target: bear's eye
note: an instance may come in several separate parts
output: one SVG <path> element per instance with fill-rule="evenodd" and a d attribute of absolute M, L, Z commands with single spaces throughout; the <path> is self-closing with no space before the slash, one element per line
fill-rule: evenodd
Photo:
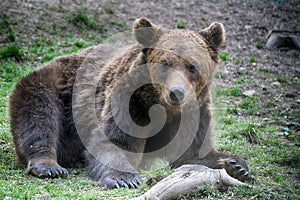
<path fill-rule="evenodd" d="M 168 70 L 169 66 L 167 62 L 168 61 L 163 60 L 160 64 L 161 70 L 162 72 L 166 72 Z"/>
<path fill-rule="evenodd" d="M 196 67 L 193 65 L 189 65 L 188 67 L 188 71 L 193 74 L 196 73 Z"/>

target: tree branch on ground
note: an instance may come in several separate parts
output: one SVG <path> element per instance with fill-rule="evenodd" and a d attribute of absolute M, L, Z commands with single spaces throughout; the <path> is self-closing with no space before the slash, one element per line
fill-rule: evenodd
<path fill-rule="evenodd" d="M 226 169 L 213 169 L 206 167 L 202 165 L 183 165 L 175 170 L 172 174 L 160 181 L 144 194 L 134 199 L 134 200 L 157 199 L 161 200 L 168 199 L 172 199 L 185 194 L 191 191 L 196 187 L 200 187 L 205 185 L 207 182 L 213 185 L 215 189 L 223 189 L 232 186 L 241 185 L 245 185 L 245 184 L 227 174 Z"/>

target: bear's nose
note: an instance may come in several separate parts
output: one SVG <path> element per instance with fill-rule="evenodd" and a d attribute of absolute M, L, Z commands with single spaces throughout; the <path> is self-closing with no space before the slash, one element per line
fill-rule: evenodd
<path fill-rule="evenodd" d="M 171 102 L 172 105 L 176 105 L 177 106 L 182 104 L 185 96 L 185 92 L 183 88 L 181 87 L 172 87 L 170 90 L 169 95 Z"/>

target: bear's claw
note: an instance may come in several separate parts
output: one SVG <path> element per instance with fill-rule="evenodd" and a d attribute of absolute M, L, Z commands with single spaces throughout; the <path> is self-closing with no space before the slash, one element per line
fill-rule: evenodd
<path fill-rule="evenodd" d="M 124 172 L 113 172 L 115 173 L 110 173 L 110 175 L 105 175 L 101 177 L 100 182 L 104 184 L 109 188 L 118 188 L 122 187 L 127 188 L 137 188 L 141 183 L 140 179 L 138 175 L 134 173 Z"/>
<path fill-rule="evenodd" d="M 242 166 L 240 165 L 235 165 L 235 168 L 238 170 L 242 169 Z"/>
<path fill-rule="evenodd" d="M 227 158 L 225 162 L 225 168 L 228 174 L 237 179 L 241 181 L 246 182 L 253 184 L 256 184 L 256 180 L 253 178 L 251 176 L 245 161 L 243 159 L 239 158 Z"/>
<path fill-rule="evenodd" d="M 236 160 L 232 159 L 231 159 L 227 161 L 231 164 L 236 164 Z"/>
<path fill-rule="evenodd" d="M 62 167 L 57 164 L 39 163 L 35 163 L 29 162 L 27 168 L 25 172 L 27 174 L 31 174 L 41 178 L 52 178 L 67 177 L 68 175 L 68 170 Z"/>

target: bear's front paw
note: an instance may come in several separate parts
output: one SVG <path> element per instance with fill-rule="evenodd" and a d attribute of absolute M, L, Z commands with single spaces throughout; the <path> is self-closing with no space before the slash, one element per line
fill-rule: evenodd
<path fill-rule="evenodd" d="M 101 183 L 105 184 L 108 188 L 117 188 L 121 187 L 130 188 L 136 188 L 141 184 L 141 180 L 139 176 L 136 173 L 122 172 L 114 170 L 111 170 L 111 171 L 104 173 L 100 179 Z"/>
<path fill-rule="evenodd" d="M 247 182 L 252 184 L 256 184 L 256 180 L 255 179 L 251 177 L 248 167 L 246 163 L 242 158 L 238 157 L 233 157 L 225 159 L 225 165 L 224 167 L 228 174 L 233 177 L 243 182 Z"/>
<path fill-rule="evenodd" d="M 55 162 L 51 161 L 47 161 L 43 160 L 44 161 L 29 161 L 27 168 L 25 172 L 27 174 L 31 174 L 36 176 L 40 178 L 52 178 L 67 177 L 68 175 L 68 171 L 64 168 L 59 165 Z"/>

